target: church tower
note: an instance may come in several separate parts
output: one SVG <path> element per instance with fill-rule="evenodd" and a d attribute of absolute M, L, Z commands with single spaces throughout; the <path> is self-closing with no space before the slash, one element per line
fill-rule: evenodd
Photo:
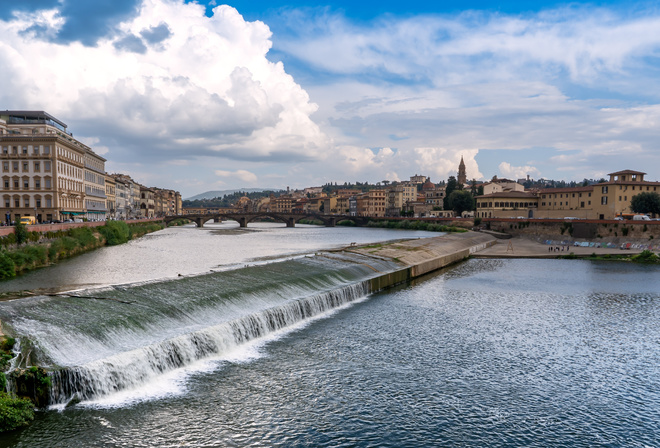
<path fill-rule="evenodd" d="M 457 180 L 458 184 L 461 185 L 467 184 L 466 168 L 465 167 L 464 161 L 462 156 L 461 155 L 461 160 L 459 166 Z"/>

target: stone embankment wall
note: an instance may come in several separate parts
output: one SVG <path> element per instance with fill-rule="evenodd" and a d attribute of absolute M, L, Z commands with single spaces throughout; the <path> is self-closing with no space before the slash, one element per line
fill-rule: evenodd
<path fill-rule="evenodd" d="M 562 239 L 578 241 L 616 242 L 623 241 L 647 241 L 660 239 L 660 221 L 626 221 L 604 220 L 557 220 L 485 219 L 480 226 L 495 231 L 510 234 L 514 236 L 523 236 L 537 240 L 554 239 Z"/>
<path fill-rule="evenodd" d="M 394 285 L 400 284 L 466 259 L 472 254 L 491 246 L 496 243 L 496 239 L 489 235 L 472 232 L 466 233 L 448 234 L 432 238 L 426 238 L 382 245 L 378 247 L 369 246 L 350 250 L 365 255 L 375 257 L 382 257 L 392 259 L 404 265 L 401 269 L 390 273 L 381 275 L 371 279 L 371 291 L 375 292 Z"/>

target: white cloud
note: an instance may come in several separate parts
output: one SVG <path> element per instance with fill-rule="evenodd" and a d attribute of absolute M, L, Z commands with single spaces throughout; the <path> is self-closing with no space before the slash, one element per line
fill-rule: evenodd
<path fill-rule="evenodd" d="M 229 171 L 223 170 L 214 170 L 215 174 L 220 177 L 226 177 L 238 179 L 250 183 L 254 183 L 257 181 L 257 177 L 254 173 L 244 170 Z"/>
<path fill-rule="evenodd" d="M 178 0 L 144 0 L 136 17 L 119 25 L 121 32 L 118 36 L 100 41 L 96 47 L 86 47 L 78 43 L 62 44 L 43 41 L 29 31 L 37 19 L 24 15 L 7 22 L 0 21 L 0 63 L 7 78 L 0 94 L 0 101 L 6 108 L 46 110 L 68 123 L 77 135 L 98 137 L 100 146 L 111 148 L 108 155 L 116 160 L 134 158 L 144 160 L 175 158 L 177 153 L 219 155 L 238 160 L 282 160 L 296 158 L 319 159 L 330 142 L 309 116 L 317 109 L 306 93 L 285 71 L 281 63 L 272 63 L 265 57 L 271 46 L 269 29 L 263 22 L 246 22 L 235 9 L 225 5 L 215 7 L 213 17 L 205 17 L 203 6 Z M 39 21 L 54 29 L 59 23 L 53 10 L 37 13 Z M 161 30 L 160 39 L 149 39 L 154 30 Z M 133 42 L 118 47 L 117 42 Z"/>
<path fill-rule="evenodd" d="M 502 177 L 509 178 L 514 180 L 526 178 L 528 174 L 531 178 L 536 178 L 540 177 L 540 171 L 536 168 L 532 166 L 513 166 L 507 162 L 501 162 L 498 167 L 500 173 Z"/>
<path fill-rule="evenodd" d="M 573 78 L 588 82 L 600 72 L 619 72 L 627 70 L 629 62 L 657 50 L 660 45 L 660 16 L 654 11 L 623 19 L 608 11 L 583 8 L 566 8 L 525 16 L 514 16 L 471 11 L 455 16 L 416 16 L 404 19 L 388 16 L 373 23 L 359 26 L 350 23 L 340 16 L 322 16 L 312 23 L 300 14 L 290 17 L 298 32 L 295 39 L 282 38 L 279 42 L 286 52 L 328 72 L 341 73 L 384 72 L 412 78 L 422 76 L 434 80 L 437 84 L 455 84 L 466 80 L 477 81 L 506 80 L 519 77 L 521 68 L 531 65 L 550 70 L 545 76 L 554 77 L 557 70 L 567 70 Z M 476 65 L 481 66 L 476 70 L 468 70 Z"/>

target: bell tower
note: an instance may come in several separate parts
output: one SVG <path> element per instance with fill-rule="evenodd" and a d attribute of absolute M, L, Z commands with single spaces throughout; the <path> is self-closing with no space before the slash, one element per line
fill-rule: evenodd
<path fill-rule="evenodd" d="M 461 160 L 459 165 L 458 172 L 457 181 L 459 185 L 463 185 L 467 183 L 466 169 L 465 166 L 464 161 L 462 156 L 461 155 Z"/>

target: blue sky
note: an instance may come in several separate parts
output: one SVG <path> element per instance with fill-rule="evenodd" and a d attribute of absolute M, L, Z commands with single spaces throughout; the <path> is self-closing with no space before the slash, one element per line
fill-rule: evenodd
<path fill-rule="evenodd" d="M 337 1 L 323 5 L 307 2 L 238 1 L 229 4 L 175 0 L 0 0 L 0 64 L 6 84 L 0 92 L 0 109 L 43 109 L 67 123 L 74 134 L 107 158 L 108 172 L 126 172 L 147 185 L 177 188 L 187 197 L 206 190 L 245 187 L 303 187 L 327 182 L 403 180 L 414 174 L 427 174 L 436 182 L 456 173 L 458 162 L 464 156 L 469 177 L 486 180 L 496 176 L 565 179 L 599 178 L 620 168 L 646 171 L 649 179 L 660 179 L 660 2 L 599 2 L 359 2 Z"/>

